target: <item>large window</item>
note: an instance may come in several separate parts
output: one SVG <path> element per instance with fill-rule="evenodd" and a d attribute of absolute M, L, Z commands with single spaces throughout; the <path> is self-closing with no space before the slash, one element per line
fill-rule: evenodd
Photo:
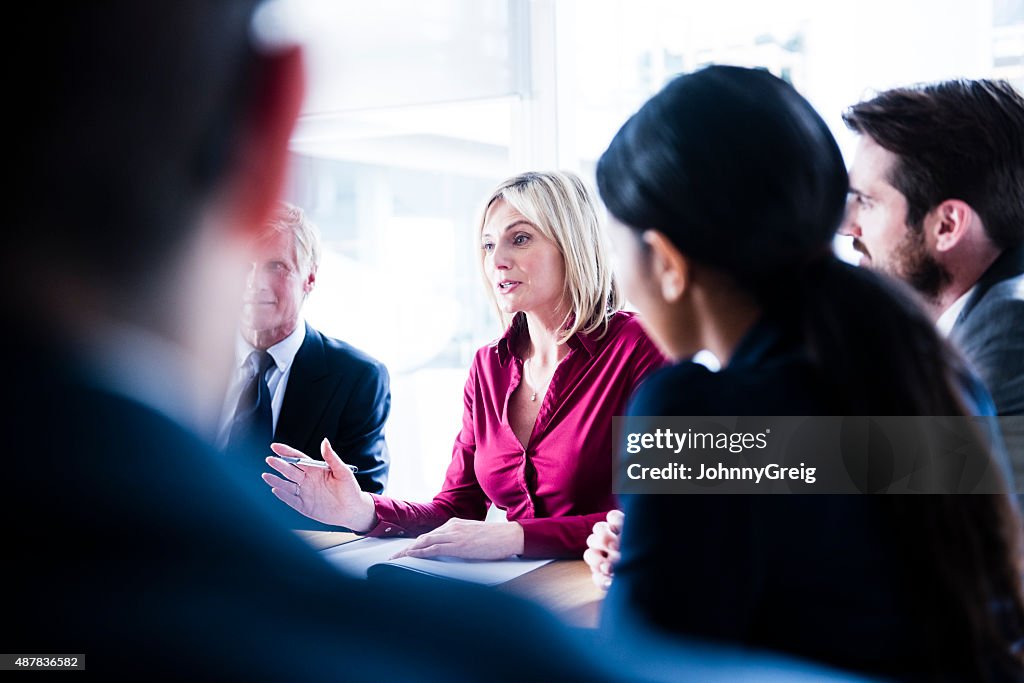
<path fill-rule="evenodd" d="M 409 498 L 428 498 L 440 485 L 462 417 L 462 389 L 474 349 L 501 332 L 488 303 L 479 272 L 476 227 L 484 195 L 517 166 L 525 166 L 522 151 L 528 35 L 527 3 L 502 0 L 385 0 L 371 3 L 303 0 L 286 3 L 307 44 L 308 95 L 293 139 L 288 198 L 305 208 L 323 232 L 325 250 L 316 288 L 304 311 L 311 324 L 382 359 L 391 371 L 393 406 L 386 433 L 394 459 L 388 493 Z"/>

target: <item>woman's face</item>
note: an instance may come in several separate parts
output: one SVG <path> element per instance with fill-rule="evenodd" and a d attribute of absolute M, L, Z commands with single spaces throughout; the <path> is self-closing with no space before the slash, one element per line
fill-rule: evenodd
<path fill-rule="evenodd" d="M 670 301 L 666 296 L 663 276 L 656 272 L 652 248 L 644 244 L 639 233 L 611 217 L 608 222 L 608 231 L 615 254 L 615 270 L 617 280 L 627 301 L 635 307 L 640 314 L 640 320 L 650 337 L 668 358 L 675 360 L 693 355 L 700 348 L 693 336 L 694 327 L 686 301 Z"/>
<path fill-rule="evenodd" d="M 487 210 L 481 234 L 481 246 L 484 252 L 484 271 L 501 310 L 509 315 L 518 312 L 563 315 L 567 312 L 565 305 L 566 292 L 564 260 L 555 243 L 541 234 L 535 226 L 503 200 L 499 198 Z"/>

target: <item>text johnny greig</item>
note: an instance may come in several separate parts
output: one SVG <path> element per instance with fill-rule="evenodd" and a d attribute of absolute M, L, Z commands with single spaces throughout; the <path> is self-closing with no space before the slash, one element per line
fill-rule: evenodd
<path fill-rule="evenodd" d="M 803 462 L 794 468 L 773 463 L 757 466 L 737 466 L 720 462 L 687 464 L 674 462 L 657 467 L 648 467 L 634 462 L 626 468 L 627 478 L 635 480 L 751 480 L 758 484 L 763 480 L 796 480 L 811 484 L 816 480 L 816 467 L 806 467 Z M 698 451 L 702 454 L 717 450 L 737 454 L 755 449 L 762 450 L 767 447 L 770 429 L 758 433 L 730 432 L 696 432 L 690 428 L 684 432 L 677 432 L 667 429 L 658 429 L 652 432 L 633 432 L 626 436 L 626 452 L 634 455 L 646 450 L 667 450 L 679 455 L 683 450 Z"/>

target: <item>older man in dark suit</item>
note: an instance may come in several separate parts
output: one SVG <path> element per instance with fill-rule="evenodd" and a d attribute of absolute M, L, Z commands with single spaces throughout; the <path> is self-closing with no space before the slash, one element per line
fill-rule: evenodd
<path fill-rule="evenodd" d="M 303 321 L 301 310 L 306 299 L 315 287 L 321 252 L 319 231 L 299 207 L 281 201 L 253 244 L 253 256 L 247 272 L 239 336 L 236 344 L 234 374 L 223 406 L 219 440 L 232 451 L 232 456 L 260 469 L 272 440 L 288 444 L 320 460 L 320 444 L 326 437 L 346 462 L 358 468 L 356 478 L 364 492 L 383 493 L 390 463 L 383 429 L 390 409 L 389 377 L 385 366 L 368 355 L 339 340 L 324 335 Z"/>
<path fill-rule="evenodd" d="M 959 347 L 989 389 L 1001 420 L 1019 491 L 1024 479 L 1024 345 L 1024 97 L 1006 81 L 958 80 L 917 87 L 892 89 L 851 107 L 844 117 L 848 126 L 862 136 L 850 174 L 850 199 L 847 219 L 841 232 L 852 237 L 854 246 L 863 255 L 860 262 L 910 283 L 922 296 L 939 329 Z"/>

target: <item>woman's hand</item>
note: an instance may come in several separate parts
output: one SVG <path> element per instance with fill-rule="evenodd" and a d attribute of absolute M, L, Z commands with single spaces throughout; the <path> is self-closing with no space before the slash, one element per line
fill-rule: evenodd
<path fill-rule="evenodd" d="M 363 532 L 371 530 L 377 523 L 374 503 L 369 494 L 362 491 L 352 472 L 333 450 L 326 437 L 321 444 L 321 453 L 329 468 L 289 463 L 274 457 L 266 457 L 267 464 L 285 478 L 266 473 L 262 475 L 263 480 L 270 485 L 275 496 L 305 516 L 324 523 L 346 527 L 354 531 Z M 283 444 L 273 443 L 270 450 L 281 456 L 306 457 L 302 452 Z"/>
<path fill-rule="evenodd" d="M 481 560 L 499 560 L 523 553 L 524 547 L 523 527 L 515 522 L 492 523 L 454 518 L 431 532 L 421 535 L 403 551 L 395 555 L 392 559 L 405 556 L 419 558 L 450 557 Z"/>
<path fill-rule="evenodd" d="M 620 536 L 624 520 L 624 514 L 618 510 L 610 510 L 607 516 L 607 521 L 595 523 L 592 534 L 587 539 L 588 548 L 584 554 L 583 559 L 590 566 L 593 581 L 599 588 L 606 590 L 610 587 L 614 574 L 614 569 L 620 558 L 619 545 Z"/>

